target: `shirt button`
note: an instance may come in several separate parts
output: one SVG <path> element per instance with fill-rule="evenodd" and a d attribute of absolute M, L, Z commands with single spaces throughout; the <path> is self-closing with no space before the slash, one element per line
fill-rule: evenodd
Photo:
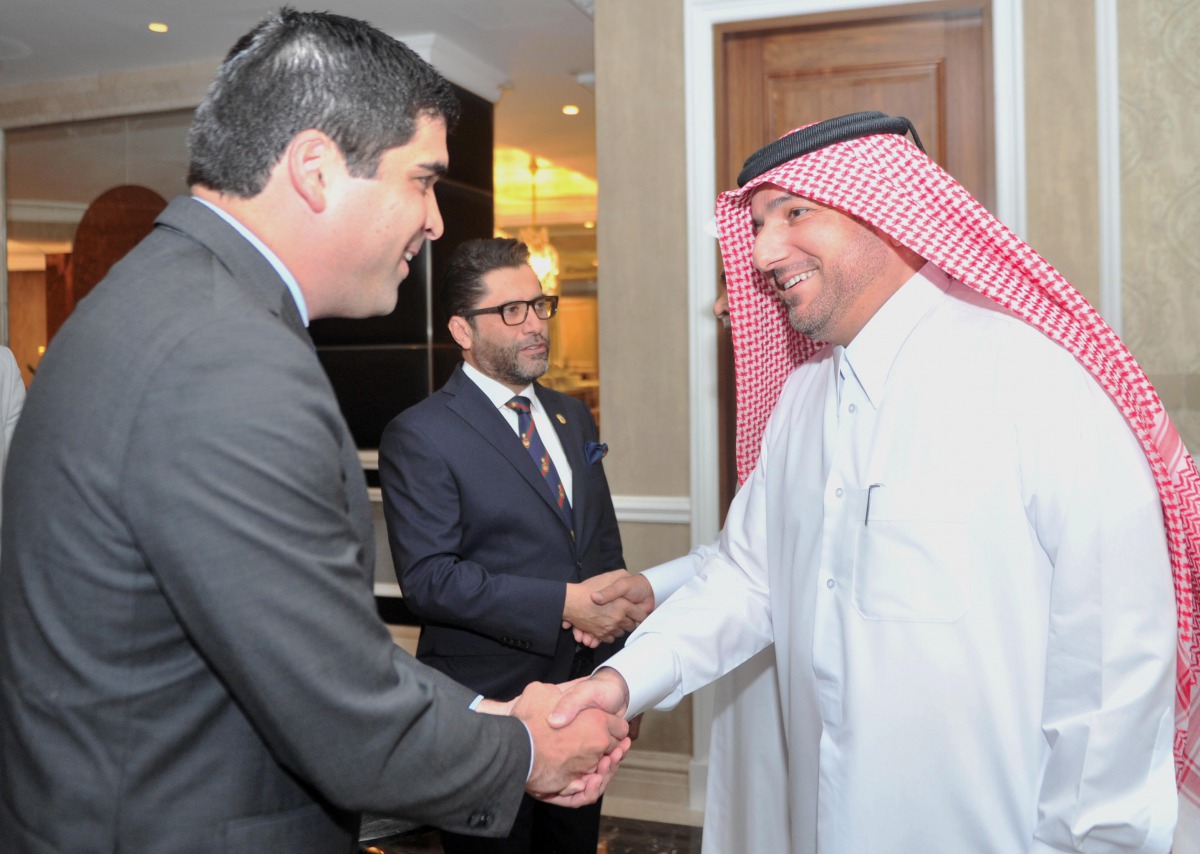
<path fill-rule="evenodd" d="M 852 403 L 848 405 L 848 411 L 852 414 L 856 412 L 856 405 Z"/>
<path fill-rule="evenodd" d="M 839 498 L 841 498 L 842 497 L 844 493 L 843 489 L 839 487 L 835 489 L 835 496 Z"/>
<path fill-rule="evenodd" d="M 826 582 L 827 588 L 832 589 L 836 586 L 836 581 L 830 577 Z"/>

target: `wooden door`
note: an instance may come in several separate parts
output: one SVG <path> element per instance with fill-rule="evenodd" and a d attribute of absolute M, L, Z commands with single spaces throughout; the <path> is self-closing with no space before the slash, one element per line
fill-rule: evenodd
<path fill-rule="evenodd" d="M 722 25 L 715 32 L 717 88 L 717 187 L 732 189 L 746 157 L 769 142 L 802 125 L 858 111 L 877 110 L 911 119 L 928 153 L 988 207 L 994 196 L 994 167 L 991 94 L 990 7 L 988 0 L 937 2 Z M 735 409 L 731 344 L 726 338 L 719 350 L 722 507 L 727 507 L 735 488 L 734 465 Z"/>

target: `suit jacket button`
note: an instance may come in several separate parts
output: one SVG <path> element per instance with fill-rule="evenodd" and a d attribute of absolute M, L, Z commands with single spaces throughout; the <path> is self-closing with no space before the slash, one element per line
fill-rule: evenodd
<path fill-rule="evenodd" d="M 493 817 L 491 813 L 476 813 L 470 816 L 468 823 L 472 828 L 485 828 L 490 825 Z"/>

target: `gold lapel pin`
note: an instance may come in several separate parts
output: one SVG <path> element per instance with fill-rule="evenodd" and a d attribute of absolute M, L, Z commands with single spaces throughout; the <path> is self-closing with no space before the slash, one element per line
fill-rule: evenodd
<path fill-rule="evenodd" d="M 566 418 L 560 413 L 556 413 L 556 417 L 559 422 L 564 425 L 567 423 Z"/>

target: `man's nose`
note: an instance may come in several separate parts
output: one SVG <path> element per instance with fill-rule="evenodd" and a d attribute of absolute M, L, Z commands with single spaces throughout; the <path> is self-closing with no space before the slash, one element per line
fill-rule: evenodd
<path fill-rule="evenodd" d="M 787 248 L 780 229 L 764 226 L 755 236 L 752 258 L 754 264 L 760 271 L 769 272 L 773 267 L 786 258 L 787 254 Z"/>
<path fill-rule="evenodd" d="M 719 319 L 728 314 L 729 310 L 728 305 L 727 291 L 722 291 L 715 301 L 712 307 L 712 312 L 715 318 Z"/>
<path fill-rule="evenodd" d="M 523 331 L 540 333 L 544 332 L 548 324 L 548 320 L 544 320 L 537 316 L 533 307 L 529 305 L 524 324 L 522 325 Z"/>
<path fill-rule="evenodd" d="M 425 226 L 425 232 L 428 240 L 435 240 L 441 237 L 444 232 L 444 223 L 437 200 L 435 193 L 431 191 L 428 195 Z"/>

